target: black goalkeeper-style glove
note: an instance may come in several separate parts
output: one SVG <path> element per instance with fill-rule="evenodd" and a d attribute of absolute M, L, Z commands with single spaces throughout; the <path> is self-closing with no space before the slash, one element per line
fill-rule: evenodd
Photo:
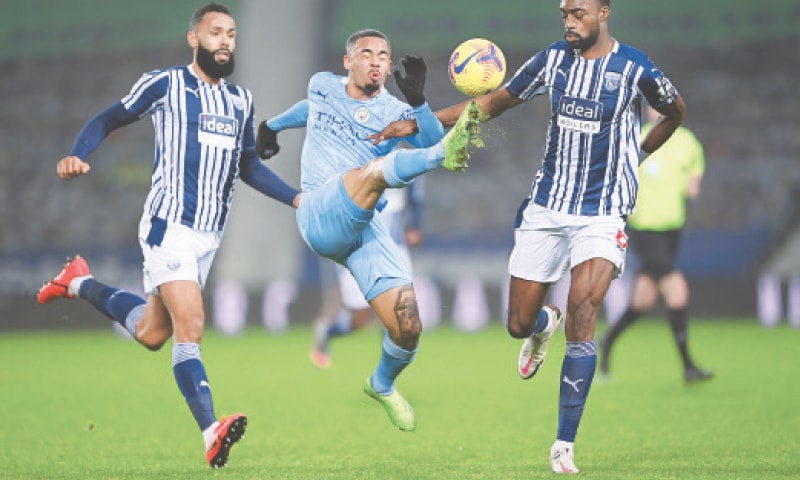
<path fill-rule="evenodd" d="M 267 121 L 263 121 L 259 124 L 256 139 L 256 150 L 260 158 L 264 159 L 268 159 L 274 156 L 280 151 L 280 147 L 277 141 L 277 132 L 268 127 Z"/>
<path fill-rule="evenodd" d="M 424 60 L 420 57 L 407 55 L 400 59 L 405 71 L 405 76 L 402 75 L 399 68 L 395 68 L 394 73 L 394 77 L 397 85 L 406 98 L 407 102 L 413 107 L 417 107 L 426 102 L 423 92 L 426 74 L 426 66 Z"/>

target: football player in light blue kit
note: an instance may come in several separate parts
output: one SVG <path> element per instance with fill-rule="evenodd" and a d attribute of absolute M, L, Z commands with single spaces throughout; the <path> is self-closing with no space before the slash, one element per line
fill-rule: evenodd
<path fill-rule="evenodd" d="M 396 73 L 395 78 L 408 103 L 401 102 L 383 87 L 392 69 L 390 45 L 385 35 L 377 30 L 362 30 L 351 35 L 346 42 L 344 60 L 347 78 L 327 72 L 314 74 L 308 83 L 308 96 L 282 114 L 258 125 L 257 148 L 263 159 L 278 153 L 277 132 L 289 128 L 307 128 L 301 159 L 301 180 L 303 196 L 297 212 L 297 221 L 302 237 L 315 252 L 346 266 L 355 278 L 362 293 L 387 330 L 379 363 L 374 373 L 365 380 L 363 391 L 383 405 L 395 426 L 406 431 L 415 430 L 415 416 L 411 407 L 395 388 L 395 379 L 414 358 L 422 329 L 409 266 L 375 210 L 382 208 L 384 189 L 404 187 L 416 177 L 439 167 L 463 172 L 466 165 L 466 147 L 477 126 L 477 108 L 473 103 L 443 140 L 444 129 L 429 108 L 423 93 L 426 68 L 422 58 L 407 56 L 402 59 L 406 74 Z M 419 149 L 395 149 L 402 139 L 383 140 L 377 134 L 392 121 L 416 118 L 419 132 L 404 139 Z"/>
<path fill-rule="evenodd" d="M 559 422 L 556 440 L 550 451 L 551 469 L 557 473 L 577 473 L 573 452 L 574 442 L 596 366 L 595 326 L 597 314 L 612 279 L 622 273 L 626 249 L 625 219 L 633 210 L 636 196 L 638 164 L 648 155 L 664 143 L 683 120 L 685 104 L 670 82 L 643 52 L 615 40 L 609 33 L 610 0 L 560 0 L 560 12 L 565 31 L 564 39 L 537 53 L 521 67 L 505 86 L 475 99 L 483 112 L 493 117 L 536 96 L 549 93 L 551 109 L 543 161 L 535 174 L 532 187 L 517 214 L 514 248 L 509 259 L 510 287 L 507 331 L 514 338 L 526 339 L 518 356 L 518 372 L 523 379 L 533 378 L 544 360 L 549 340 L 561 321 L 561 311 L 555 306 L 542 306 L 548 290 L 569 268 L 571 272 L 565 327 L 567 347 L 560 376 Z M 647 135 L 640 142 L 641 104 L 644 100 L 662 114 Z M 436 113 L 444 125 L 453 124 L 463 108 L 463 103 Z M 396 125 L 381 133 L 387 135 L 401 134 L 404 130 Z"/>
<path fill-rule="evenodd" d="M 145 73 L 126 96 L 89 120 L 79 134 L 69 155 L 57 164 L 57 174 L 65 180 L 89 173 L 91 167 L 85 160 L 111 132 L 147 116 L 152 117 L 155 134 L 155 158 L 151 185 L 139 227 L 139 238 L 144 258 L 144 284 L 146 299 L 94 280 L 84 258 L 79 256 L 72 259 L 59 274 L 40 289 L 37 300 L 44 304 L 59 298 L 80 297 L 123 326 L 141 344 L 151 350 L 158 350 L 172 337 L 172 362 L 175 379 L 204 437 L 207 463 L 214 468 L 225 466 L 232 446 L 244 435 L 248 417 L 240 413 L 216 420 L 210 384 L 199 352 L 205 317 L 201 292 L 223 233 L 233 196 L 233 190 L 238 178 L 260 192 L 289 205 L 298 205 L 299 193 L 280 179 L 259 160 L 255 150 L 254 108 L 250 91 L 223 80 L 233 72 L 237 27 L 227 7 L 213 2 L 198 9 L 191 18 L 187 40 L 195 55 L 190 65 Z"/>
<path fill-rule="evenodd" d="M 336 293 L 327 295 L 330 300 L 324 302 L 320 313 L 314 324 L 312 335 L 312 348 L 309 356 L 313 364 L 321 368 L 329 368 L 331 364 L 330 344 L 335 338 L 349 335 L 369 325 L 375 317 L 374 312 L 366 301 L 355 280 L 345 266 L 335 263 Z M 387 204 L 379 214 L 387 229 L 408 263 L 411 264 L 410 250 L 419 246 L 422 240 L 420 228 L 422 192 L 420 188 L 425 178 L 418 178 L 403 189 L 390 189 L 385 192 Z"/>

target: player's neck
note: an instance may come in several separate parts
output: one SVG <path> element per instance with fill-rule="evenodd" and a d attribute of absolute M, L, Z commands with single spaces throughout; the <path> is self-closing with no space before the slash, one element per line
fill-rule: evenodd
<path fill-rule="evenodd" d="M 581 57 L 587 60 L 592 60 L 604 57 L 610 53 L 613 49 L 616 41 L 607 33 L 602 33 L 598 38 L 597 42 L 588 49 L 581 52 Z"/>
<path fill-rule="evenodd" d="M 221 82 L 221 78 L 215 78 L 210 76 L 202 70 L 195 60 L 192 64 L 192 68 L 195 74 L 199 79 L 208 84 L 217 85 Z"/>

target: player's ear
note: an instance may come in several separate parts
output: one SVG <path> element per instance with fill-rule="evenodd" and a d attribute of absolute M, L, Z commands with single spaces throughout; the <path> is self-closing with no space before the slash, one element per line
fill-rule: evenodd
<path fill-rule="evenodd" d="M 610 7 L 608 6 L 602 6 L 599 13 L 599 18 L 601 22 L 603 22 L 607 21 L 609 16 L 610 16 Z"/>
<path fill-rule="evenodd" d="M 343 58 L 343 65 L 345 69 L 345 70 L 349 71 L 351 67 L 351 60 L 349 55 L 344 55 Z"/>
<path fill-rule="evenodd" d="M 193 49 L 197 48 L 198 44 L 198 40 L 196 32 L 194 30 L 190 30 L 187 34 L 187 41 L 190 47 Z"/>

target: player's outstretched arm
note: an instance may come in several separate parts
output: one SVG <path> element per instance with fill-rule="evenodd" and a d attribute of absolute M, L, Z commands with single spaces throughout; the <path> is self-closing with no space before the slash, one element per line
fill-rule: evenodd
<path fill-rule="evenodd" d="M 256 140 L 256 151 L 260 158 L 264 159 L 268 159 L 274 156 L 281 150 L 277 140 L 277 135 L 280 131 L 291 128 L 306 127 L 309 110 L 308 101 L 305 99 L 296 103 L 284 112 L 273 118 L 260 122 L 257 129 Z"/>
<path fill-rule="evenodd" d="M 482 112 L 488 116 L 484 121 L 498 116 L 507 110 L 523 102 L 524 101 L 509 93 L 506 88 L 502 87 L 494 91 L 446 108 L 436 111 L 435 115 L 444 127 L 452 127 L 467 104 L 473 100 L 478 104 Z M 417 131 L 417 124 L 415 120 L 403 120 L 390 123 L 385 129 L 368 137 L 376 144 L 386 139 L 409 136 Z"/>
<path fill-rule="evenodd" d="M 418 131 L 416 119 L 410 119 L 408 120 L 399 120 L 391 122 L 385 128 L 379 132 L 368 136 L 367 139 L 372 141 L 376 145 L 381 142 L 388 139 L 406 137 L 412 135 Z"/>
<path fill-rule="evenodd" d="M 445 127 L 452 127 L 457 121 L 466 105 L 472 101 L 476 102 L 482 112 L 488 116 L 481 121 L 486 121 L 500 115 L 507 110 L 523 102 L 523 101 L 509 92 L 504 86 L 489 93 L 475 97 L 471 99 L 450 107 L 437 111 L 436 115 Z"/>
<path fill-rule="evenodd" d="M 69 155 L 63 158 L 57 165 L 57 175 L 63 179 L 71 179 L 89 172 L 91 168 L 89 164 L 82 160 L 90 155 L 112 131 L 134 122 L 138 119 L 137 115 L 126 110 L 121 102 L 116 102 L 90 119 L 83 127 L 76 138 Z"/>
<path fill-rule="evenodd" d="M 251 153 L 250 155 L 243 155 L 240 162 L 241 169 L 240 174 L 240 178 L 247 184 L 261 193 L 290 206 L 297 207 L 299 204 L 299 191 L 286 183 L 276 174 L 259 160 L 256 156 Z"/>

